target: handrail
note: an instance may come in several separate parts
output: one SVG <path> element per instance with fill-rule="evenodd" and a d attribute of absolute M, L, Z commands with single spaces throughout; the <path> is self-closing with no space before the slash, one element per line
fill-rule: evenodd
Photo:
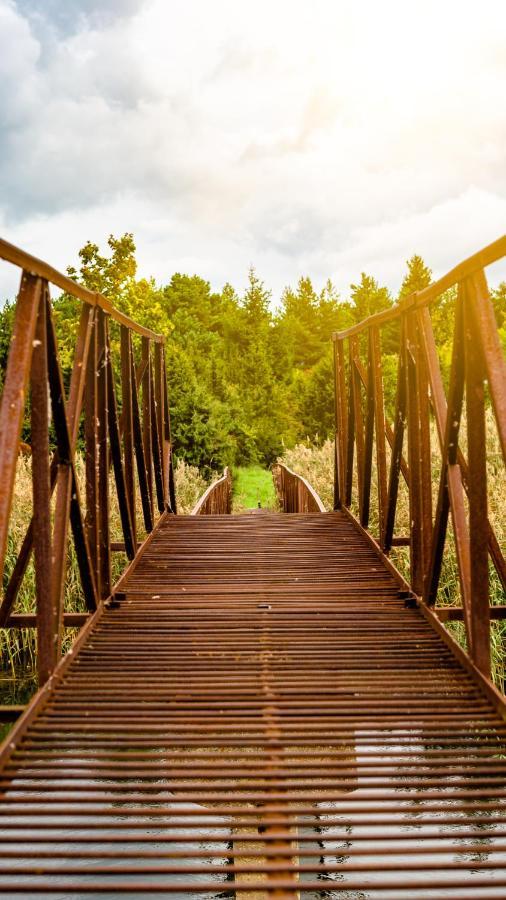
<path fill-rule="evenodd" d="M 191 516 L 218 514 L 230 514 L 232 505 L 232 480 L 230 470 L 226 467 L 221 477 L 210 484 L 195 506 L 190 514 Z"/>
<path fill-rule="evenodd" d="M 282 463 L 278 463 L 272 470 L 276 492 L 283 512 L 288 513 L 326 512 L 325 508 L 319 496 L 306 479 L 294 472 Z"/>
<path fill-rule="evenodd" d="M 56 668 L 61 650 L 68 536 L 72 532 L 85 602 L 90 613 L 112 594 L 111 553 L 121 548 L 132 561 L 140 542 L 153 531 L 157 515 L 176 511 L 167 387 L 164 338 L 136 323 L 114 308 L 106 298 L 85 288 L 29 254 L 0 239 L 0 257 L 22 269 L 0 409 L 0 585 L 3 579 L 21 433 L 24 418 L 29 416 L 32 455 L 33 513 L 0 602 L 0 627 L 10 627 L 11 615 L 33 552 L 37 602 L 38 681 L 42 685 Z M 68 395 L 65 389 L 49 287 L 50 281 L 82 302 Z M 110 484 L 112 475 L 123 538 L 122 542 L 111 541 Z M 84 434 L 85 482 L 83 500 L 74 455 L 81 430 Z M 109 320 L 119 323 L 120 349 L 109 337 Z M 142 528 L 138 522 L 137 498 L 142 508 Z M 56 442 L 55 452 L 51 451 L 50 439 Z"/>
<path fill-rule="evenodd" d="M 371 509 L 377 513 L 377 549 L 387 554 L 396 546 L 409 545 L 410 565 L 410 588 L 426 607 L 433 607 L 438 599 L 444 551 L 447 546 L 448 523 L 451 516 L 464 621 L 471 660 L 486 677 L 490 677 L 490 619 L 496 616 L 489 600 L 489 556 L 501 585 L 506 591 L 506 562 L 487 511 L 486 409 L 488 396 L 503 458 L 506 464 L 506 367 L 484 267 L 506 255 L 506 237 L 502 237 L 423 290 L 413 294 L 394 307 L 333 336 L 336 432 L 334 509 L 345 508 L 370 533 Z M 442 294 L 456 284 L 455 298 L 445 309 L 446 324 L 454 306 L 453 346 L 450 372 L 442 370 L 431 315 Z M 389 419 L 384 398 L 383 364 L 386 353 L 381 330 L 395 321 L 398 329 L 387 331 L 390 356 L 393 340 L 397 340 L 397 381 L 395 411 Z M 403 488 L 409 497 L 409 515 L 405 533 L 397 534 L 398 495 Z M 434 512 L 432 505 L 432 454 L 438 455 L 438 496 Z M 431 435 L 431 422 L 435 422 L 435 435 Z"/>
<path fill-rule="evenodd" d="M 137 334 L 155 342 L 164 343 L 163 335 L 157 333 L 137 323 L 115 307 L 105 296 L 98 292 L 94 292 L 76 282 L 45 262 L 10 243 L 0 237 L 0 258 L 22 269 L 27 273 L 38 277 L 60 288 L 77 299 L 92 306 L 100 307 L 104 312 L 117 322 Z"/>
<path fill-rule="evenodd" d="M 439 279 L 420 291 L 413 292 L 391 307 L 368 317 L 356 324 L 340 332 L 333 332 L 333 340 L 342 340 L 361 333 L 374 326 L 379 327 L 397 319 L 410 308 L 419 309 L 429 305 L 454 285 L 473 274 L 482 270 L 502 258 L 506 255 L 506 235 L 505 235 L 463 261 Z"/>

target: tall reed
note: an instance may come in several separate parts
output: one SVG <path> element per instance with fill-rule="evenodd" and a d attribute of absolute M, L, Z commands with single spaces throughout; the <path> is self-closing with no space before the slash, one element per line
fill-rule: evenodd
<path fill-rule="evenodd" d="M 333 508 L 334 448 L 333 441 L 327 440 L 321 445 L 315 445 L 310 442 L 301 443 L 286 451 L 279 460 L 309 481 L 329 511 Z M 489 517 L 503 552 L 506 552 L 506 520 L 504 498 L 504 471 L 497 432 L 490 409 L 487 414 L 487 464 Z M 450 524 L 443 564 L 437 605 L 460 605 L 461 599 L 455 548 Z M 494 681 L 503 690 L 506 677 L 506 621 L 492 622 L 491 631 L 492 667 Z M 406 485 L 401 477 L 396 520 L 396 534 L 409 535 L 409 499 Z M 431 436 L 432 456 L 432 482 L 434 505 L 436 499 L 440 473 L 440 458 L 437 449 L 437 435 L 433 423 Z M 490 564 L 490 604 L 505 604 L 504 592 L 492 564 Z M 392 560 L 405 577 L 409 577 L 409 548 L 394 548 L 391 554 Z M 464 648 L 466 641 L 463 623 L 455 622 L 446 626 Z M 370 531 L 377 536 L 377 521 L 374 494 L 377 473 L 373 465 L 373 501 L 371 505 Z M 352 511 L 358 515 L 356 482 L 355 478 Z M 465 426 L 460 442 L 464 454 L 466 449 Z"/>
<path fill-rule="evenodd" d="M 14 498 L 10 520 L 5 571 L 5 584 L 11 574 L 32 514 L 32 492 L 31 459 L 20 455 L 18 460 Z M 36 653 L 36 629 L 0 629 L 0 673 L 15 675 L 21 671 L 30 673 L 34 668 Z M 206 481 L 200 474 L 198 469 L 179 460 L 175 468 L 175 480 L 178 510 L 182 514 L 188 514 L 207 487 Z M 65 612 L 85 612 L 85 606 L 73 542 L 70 538 L 69 543 L 64 600 Z M 35 613 L 35 581 L 33 563 L 30 562 L 15 605 L 15 613 Z M 121 523 L 113 478 L 111 474 L 110 496 L 111 541 L 122 541 Z M 125 554 L 116 552 L 112 554 L 112 583 L 118 579 L 127 562 Z M 84 497 L 84 462 L 82 456 L 76 455 L 76 466 L 82 497 Z M 142 540 L 146 533 L 142 529 L 142 510 L 137 488 L 137 509 L 138 539 Z M 64 629 L 64 652 L 69 649 L 77 633 L 76 629 Z"/>

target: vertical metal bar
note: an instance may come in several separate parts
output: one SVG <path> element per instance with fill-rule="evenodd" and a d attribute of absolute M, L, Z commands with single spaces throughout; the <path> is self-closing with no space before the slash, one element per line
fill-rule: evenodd
<path fill-rule="evenodd" d="M 43 685 L 54 670 L 59 656 L 59 633 L 58 610 L 53 606 L 52 587 L 52 567 L 49 455 L 49 412 L 46 313 L 45 299 L 40 298 L 31 367 L 31 429 L 34 530 L 34 552 L 37 622 L 37 666 L 39 685 Z"/>
<path fill-rule="evenodd" d="M 347 411 L 348 409 L 345 364 L 344 341 L 337 338 L 335 343 L 336 351 L 339 392 L 339 407 L 338 409 L 340 425 L 338 439 L 338 447 L 340 467 L 340 493 L 341 501 L 346 504 L 346 490 L 347 476 L 346 472 L 347 462 Z"/>
<path fill-rule="evenodd" d="M 107 380 L 108 352 L 108 326 L 106 316 L 100 308 L 97 312 L 97 460 L 98 514 L 99 579 L 98 583 L 99 599 L 106 599 L 110 594 L 111 586 L 110 549 L 109 473 L 108 424 L 108 385 Z"/>
<path fill-rule="evenodd" d="M 465 621 L 470 643 L 472 639 L 470 632 L 470 579 L 469 540 L 464 502 L 464 492 L 462 478 L 462 466 L 465 462 L 459 450 L 458 442 L 463 399 L 464 382 L 463 303 L 462 290 L 459 286 L 455 315 L 452 357 L 447 403 L 443 385 L 429 311 L 425 309 L 418 311 L 419 329 L 425 354 L 425 362 L 428 374 L 436 423 L 441 447 L 441 473 L 432 542 L 429 570 L 424 587 L 424 601 L 431 606 L 436 602 L 446 537 L 448 514 L 451 509 L 458 570 Z"/>
<path fill-rule="evenodd" d="M 154 346 L 154 382 L 153 395 L 156 414 L 157 432 L 158 438 L 164 505 L 164 509 L 167 503 L 167 493 L 168 489 L 167 480 L 167 471 L 164 462 L 165 458 L 164 437 L 164 405 L 163 382 L 163 369 L 162 346 L 160 342 L 156 342 Z"/>
<path fill-rule="evenodd" d="M 464 294 L 462 285 L 459 285 L 455 316 L 454 335 L 444 442 L 442 452 L 442 468 L 440 490 L 440 495 L 443 488 L 443 479 L 447 481 L 455 543 L 457 563 L 468 643 L 470 649 L 472 644 L 471 609 L 470 549 L 461 470 L 459 462 L 459 435 L 463 404 L 465 371 L 464 316 Z M 432 551 L 431 572 L 428 579 L 428 603 L 435 603 L 440 570 L 437 565 L 438 560 Z M 439 520 L 439 508 L 444 517 L 444 504 L 439 500 L 434 531 L 437 540 L 441 541 L 441 533 L 444 523 Z"/>
<path fill-rule="evenodd" d="M 406 365 L 405 361 L 406 347 L 406 328 L 405 315 L 401 321 L 398 366 L 396 406 L 388 490 L 387 508 L 385 520 L 385 531 L 384 548 L 387 552 L 391 549 L 394 532 L 398 494 L 399 478 L 402 462 L 402 455 L 406 418 Z"/>
<path fill-rule="evenodd" d="M 68 532 L 72 489 L 73 483 L 71 465 L 59 461 L 57 470 L 53 541 L 52 605 L 57 619 L 58 631 L 56 639 L 59 657 L 61 650 L 61 642 L 63 623 L 63 610 L 67 558 Z M 87 357 L 89 350 L 95 311 L 86 303 L 82 310 L 76 345 L 69 397 L 66 413 L 70 435 L 71 452 L 73 457 L 78 434 L 79 419 L 83 396 Z M 49 293 L 47 297 L 48 315 L 50 315 Z"/>
<path fill-rule="evenodd" d="M 130 377 L 132 388 L 132 406 L 133 426 L 134 446 L 137 465 L 137 471 L 143 514 L 145 529 L 147 533 L 151 532 L 153 528 L 153 519 L 148 489 L 146 467 L 144 452 L 143 439 L 138 402 L 137 383 L 133 350 L 131 346 L 130 365 Z"/>
<path fill-rule="evenodd" d="M 151 414 L 150 420 L 151 426 L 151 444 L 155 485 L 158 511 L 163 514 L 165 508 L 164 489 L 158 425 L 158 419 L 155 396 L 155 390 L 151 360 L 148 365 L 150 382 Z"/>
<path fill-rule="evenodd" d="M 171 511 L 175 514 L 177 513 L 177 504 L 173 463 L 173 451 L 170 420 L 170 409 L 168 399 L 167 372 L 166 367 L 166 353 L 164 347 L 162 353 L 162 362 L 163 370 L 162 385 L 164 416 L 163 433 L 163 466 L 166 473 L 166 483 L 168 483 L 168 499 Z"/>
<path fill-rule="evenodd" d="M 367 386 L 366 411 L 363 469 L 362 491 L 360 505 L 360 522 L 363 527 L 367 528 L 369 524 L 372 472 L 372 467 L 374 432 L 375 410 L 374 375 L 373 362 L 371 350 L 371 337 L 369 329 L 368 332 L 368 357 L 366 378 Z"/>
<path fill-rule="evenodd" d="M 472 312 L 475 329 L 475 340 L 478 336 L 492 404 L 495 416 L 504 461 L 506 465 L 506 361 L 502 348 L 493 308 L 484 271 L 480 270 L 473 275 L 467 282 L 467 303 Z"/>
<path fill-rule="evenodd" d="M 421 594 L 423 590 L 423 568 L 421 531 L 422 527 L 420 474 L 419 467 L 421 450 L 419 429 L 416 366 L 414 354 L 412 316 L 408 313 L 406 318 L 408 343 L 406 351 L 407 420 L 409 469 L 411 474 L 409 492 L 410 544 L 411 585 L 416 594 Z"/>
<path fill-rule="evenodd" d="M 436 602 L 447 532 L 448 517 L 450 508 L 450 498 L 448 486 L 448 471 L 446 463 L 443 463 L 437 501 L 436 512 L 432 538 L 431 557 L 427 574 L 424 584 L 423 601 L 432 607 Z"/>
<path fill-rule="evenodd" d="M 131 365 L 132 352 L 130 331 L 126 326 L 121 325 L 120 335 L 121 357 L 121 381 L 122 403 L 123 447 L 125 480 L 126 491 L 135 548 L 137 547 L 136 504 L 135 495 L 134 452 L 132 398 Z"/>
<path fill-rule="evenodd" d="M 345 496 L 345 506 L 350 507 L 352 500 L 354 454 L 355 444 L 355 414 L 354 391 L 353 385 L 354 381 L 353 375 L 354 365 L 353 367 L 351 339 L 348 339 L 348 357 L 349 363 L 347 385 L 347 421 L 346 436 L 347 440 L 346 449 L 346 473 Z"/>
<path fill-rule="evenodd" d="M 379 526 L 379 538 L 380 546 L 384 545 L 386 525 L 387 499 L 388 490 L 387 485 L 386 436 L 383 385 L 381 357 L 381 346 L 379 328 L 373 325 L 369 330 L 369 355 L 372 374 L 372 388 L 374 399 L 376 442 L 378 514 Z"/>
<path fill-rule="evenodd" d="M 0 480 L 0 586 L 2 582 L 7 545 L 8 527 L 15 480 L 20 437 L 33 348 L 33 343 L 41 297 L 42 283 L 40 279 L 23 271 L 16 307 L 14 324 L 0 408 L 0 471 L 2 476 Z"/>
<path fill-rule="evenodd" d="M 422 595 L 424 587 L 424 579 L 427 575 L 430 565 L 432 526 L 431 503 L 431 469 L 428 392 L 424 366 L 420 350 L 416 319 L 414 313 L 408 312 L 406 317 L 407 331 L 406 375 L 407 379 L 408 439 L 409 468 L 411 473 L 409 490 L 410 502 L 410 515 L 411 585 L 416 594 Z"/>
<path fill-rule="evenodd" d="M 488 538 L 486 449 L 485 402 L 484 379 L 485 371 L 476 337 L 477 324 L 469 292 L 473 292 L 473 285 L 467 283 L 465 289 L 465 311 L 464 316 L 467 431 L 469 478 L 469 518 L 471 605 L 471 655 L 478 669 L 489 679 L 491 673 L 488 549 Z"/>
<path fill-rule="evenodd" d="M 74 465 L 71 432 L 69 426 L 62 374 L 60 369 L 56 336 L 49 300 L 46 305 L 46 316 L 48 351 L 48 374 L 58 459 L 59 464 L 67 467 L 71 470 L 70 511 L 70 518 L 86 606 L 90 610 L 96 609 L 97 596 L 95 582 L 82 514 L 79 487 Z"/>
<path fill-rule="evenodd" d="M 99 549 L 98 539 L 99 517 L 98 461 L 97 406 L 97 370 L 98 366 L 97 355 L 98 310 L 94 319 L 87 364 L 86 383 L 84 400 L 85 422 L 85 468 L 86 490 L 86 506 L 85 527 L 91 562 L 97 590 L 100 596 Z"/>
<path fill-rule="evenodd" d="M 106 342 L 108 409 L 108 420 L 110 451 L 112 459 L 115 478 L 116 490 L 126 553 L 130 561 L 134 558 L 136 549 L 127 494 L 121 451 L 121 443 L 119 430 L 113 368 L 112 367 L 109 335 L 107 329 Z"/>
<path fill-rule="evenodd" d="M 445 440 L 447 405 L 429 310 L 423 307 L 417 312 L 420 332 L 423 338 L 423 343 L 426 364 L 430 381 L 432 401 L 439 439 L 441 451 L 443 451 Z M 452 465 L 449 472 L 448 485 L 451 504 L 454 493 L 464 491 L 468 492 L 469 486 L 469 480 L 467 463 L 461 451 L 457 447 L 457 459 L 458 465 Z M 487 524 L 489 552 L 504 590 L 506 590 L 506 566 L 500 545 L 489 520 Z M 457 317 L 454 330 L 457 331 Z"/>
<path fill-rule="evenodd" d="M 154 518 L 153 489 L 153 471 L 152 454 L 151 431 L 151 389 L 150 366 L 151 344 L 149 339 L 142 337 L 142 360 L 144 364 L 144 373 L 141 380 L 142 398 L 142 435 L 146 473 L 146 477 L 149 501 L 151 512 L 151 517 Z"/>
<path fill-rule="evenodd" d="M 340 444 L 342 440 L 340 413 L 340 387 L 339 380 L 337 342 L 334 338 L 333 345 L 333 361 L 334 383 L 334 420 L 335 424 L 334 433 L 334 498 L 333 507 L 335 511 L 341 508 L 341 486 L 342 478 Z"/>
<path fill-rule="evenodd" d="M 359 371 L 359 365 L 360 361 L 358 336 L 354 335 L 350 339 L 349 343 L 350 347 L 350 366 L 351 388 L 351 396 L 353 407 L 354 427 L 356 446 L 357 481 L 358 485 L 358 497 L 360 516 L 362 513 L 362 506 L 363 492 L 365 451 L 364 444 L 364 427 L 362 409 L 361 382 Z"/>
<path fill-rule="evenodd" d="M 416 359 L 418 410 L 420 429 L 420 459 L 419 464 L 421 491 L 421 525 L 422 577 L 422 585 L 427 575 L 430 564 L 432 535 L 432 454 L 430 430 L 430 415 L 429 386 L 427 372 L 416 315 L 413 320 L 416 342 Z"/>

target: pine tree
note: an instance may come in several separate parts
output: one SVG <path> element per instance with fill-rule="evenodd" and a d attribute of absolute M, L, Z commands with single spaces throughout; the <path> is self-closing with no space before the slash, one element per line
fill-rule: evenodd
<path fill-rule="evenodd" d="M 407 261 L 408 271 L 404 278 L 399 292 L 398 299 L 400 301 L 415 291 L 419 291 L 431 284 L 432 280 L 432 272 L 430 268 L 426 266 L 421 256 L 415 254 Z"/>
<path fill-rule="evenodd" d="M 388 308 L 392 305 L 392 299 L 387 287 L 380 287 L 376 279 L 361 272 L 361 280 L 359 284 L 352 284 L 350 298 L 352 305 L 351 313 L 354 321 L 358 323 L 369 316 Z"/>

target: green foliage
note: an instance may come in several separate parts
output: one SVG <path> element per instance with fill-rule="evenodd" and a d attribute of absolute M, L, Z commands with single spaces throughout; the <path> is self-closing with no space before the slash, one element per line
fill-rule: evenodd
<path fill-rule="evenodd" d="M 419 291 L 431 284 L 432 280 L 432 271 L 425 264 L 421 256 L 415 254 L 407 261 L 408 271 L 403 280 L 399 294 L 398 300 L 401 300 L 408 296 L 415 291 Z"/>
<path fill-rule="evenodd" d="M 259 466 L 235 467 L 232 472 L 233 496 L 233 509 L 235 513 L 245 509 L 257 508 L 260 504 L 261 508 L 276 509 L 277 505 L 272 474 L 270 470 L 263 469 Z"/>
<path fill-rule="evenodd" d="M 0 310 L 0 391 L 2 390 L 7 362 L 13 327 L 15 304 L 7 301 Z"/>
<path fill-rule="evenodd" d="M 91 290 L 103 294 L 111 300 L 115 305 L 119 305 L 135 277 L 137 266 L 135 258 L 135 245 L 132 233 L 127 233 L 117 240 L 112 234 L 108 240 L 108 245 L 111 251 L 111 256 L 107 257 L 100 254 L 98 245 L 88 242 L 78 253 L 81 263 L 79 271 L 72 267 L 67 268 L 68 275 L 74 279 L 79 281 Z"/>
<path fill-rule="evenodd" d="M 501 329 L 506 323 L 506 281 L 502 281 L 496 289 L 491 291 L 491 296 L 494 308 L 495 315 L 498 326 Z"/>
<path fill-rule="evenodd" d="M 362 273 L 360 283 L 351 285 L 351 297 L 352 307 L 351 312 L 354 322 L 360 322 L 369 316 L 389 308 L 393 303 L 391 295 L 386 287 L 380 287 L 377 281 L 372 277 Z"/>
<path fill-rule="evenodd" d="M 273 309 L 270 293 L 252 267 L 245 291 L 240 297 L 229 283 L 218 293 L 201 276 L 177 273 L 162 287 L 152 279 L 138 279 L 134 237 L 128 233 L 120 237 L 109 236 L 107 254 L 90 241 L 79 251 L 79 266 L 67 269 L 70 276 L 94 291 L 99 291 L 131 318 L 165 335 L 173 443 L 178 457 L 189 465 L 198 467 L 206 478 L 226 465 L 234 467 L 248 465 L 270 466 L 284 449 L 307 439 L 322 445 L 334 429 L 332 333 L 342 331 L 366 317 L 387 309 L 394 303 L 388 290 L 365 272 L 350 288 L 349 299 L 341 299 L 330 281 L 318 292 L 308 277 L 300 278 L 296 287 L 286 286 L 278 309 Z M 81 303 L 65 293 L 53 303 L 64 380 L 69 383 Z M 395 405 L 400 327 L 396 321 L 381 329 L 385 403 L 388 418 L 392 421 Z M 446 379 L 451 350 L 455 290 L 449 290 L 431 312 L 443 371 Z M 429 285 L 433 275 L 420 256 L 415 255 L 408 261 L 398 300 Z M 0 311 L 0 379 L 5 367 L 12 329 L 14 306 L 8 303 Z M 497 318 L 506 335 L 506 282 L 491 293 Z M 118 328 L 111 322 L 113 350 L 118 350 Z M 23 437 L 29 441 L 29 420 L 25 421 Z"/>

